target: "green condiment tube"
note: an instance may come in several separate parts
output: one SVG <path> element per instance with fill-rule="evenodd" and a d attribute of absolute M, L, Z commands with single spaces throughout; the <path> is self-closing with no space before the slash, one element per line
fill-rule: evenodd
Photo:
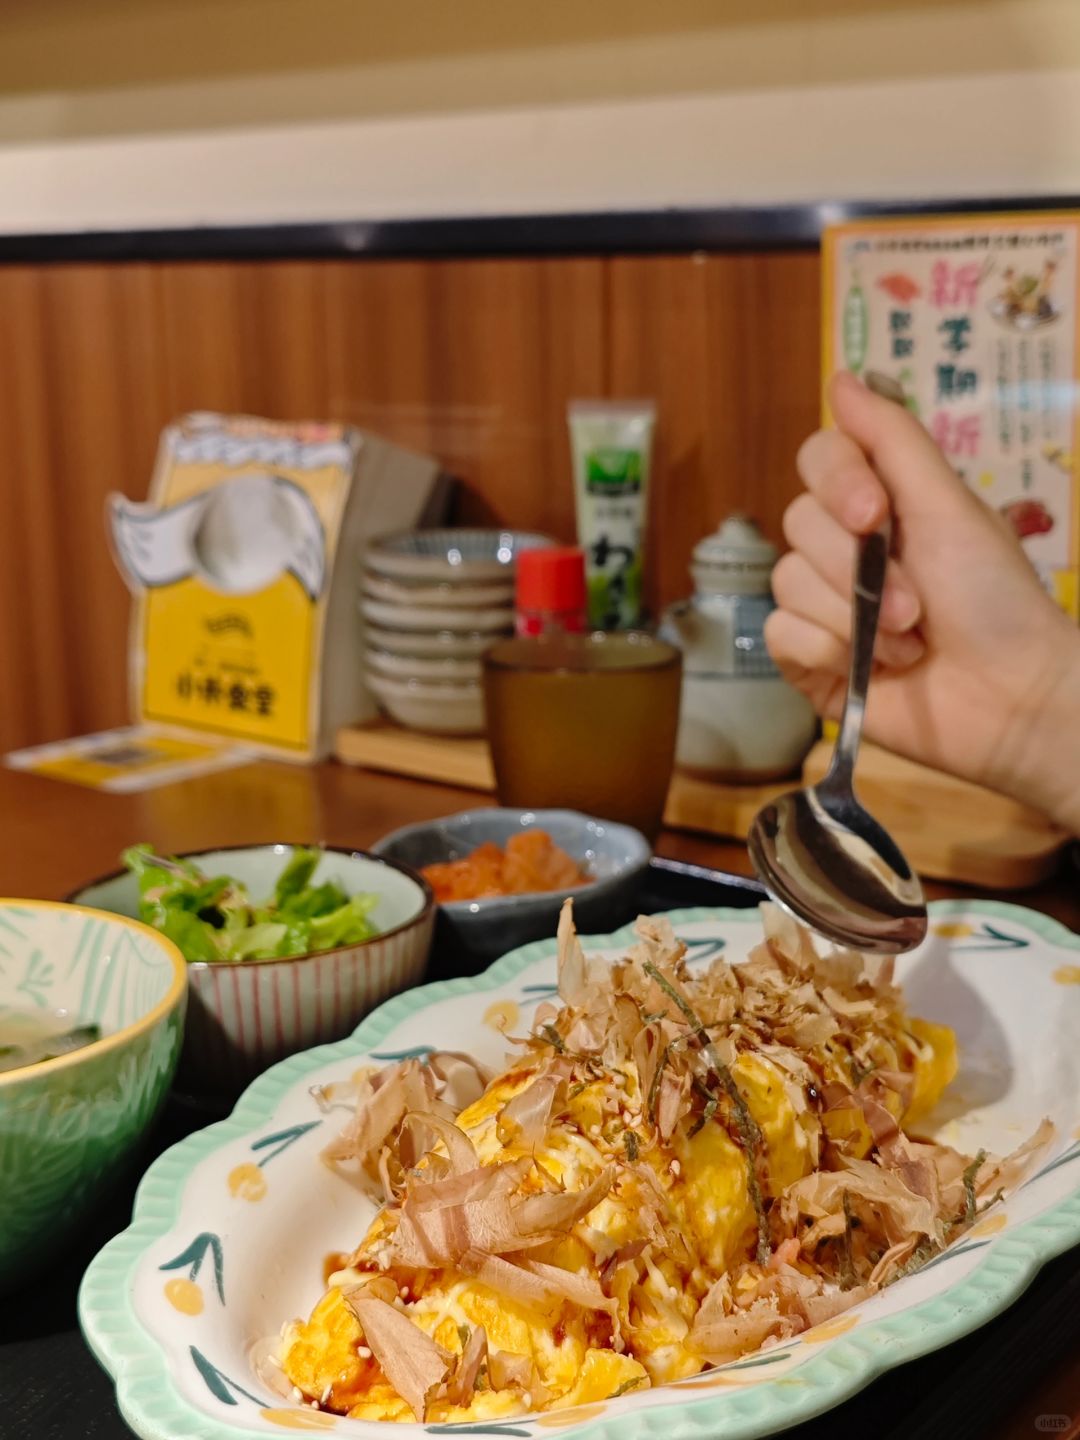
<path fill-rule="evenodd" d="M 633 629 L 642 620 L 643 545 L 655 412 L 653 401 L 575 401 L 569 403 L 568 411 L 579 545 L 585 550 L 589 621 L 591 628 L 610 630 Z"/>

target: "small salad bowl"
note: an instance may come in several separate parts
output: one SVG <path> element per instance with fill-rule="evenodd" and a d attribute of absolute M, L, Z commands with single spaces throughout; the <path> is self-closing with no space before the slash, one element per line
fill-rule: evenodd
<path fill-rule="evenodd" d="M 188 974 L 181 952 L 165 936 L 131 920 L 55 902 L 8 899 L 0 900 L 0 1040 L 5 1068 L 0 1073 L 0 1295 L 27 1281 L 32 1270 L 56 1265 L 60 1248 L 85 1227 L 88 1210 L 124 1170 L 165 1100 L 181 1048 Z"/>
<path fill-rule="evenodd" d="M 641 833 L 625 825 L 562 809 L 521 810 L 491 806 L 405 827 L 383 837 L 373 848 L 375 853 L 418 871 L 429 865 L 462 859 L 489 841 L 503 848 L 513 835 L 539 829 L 587 872 L 588 883 L 569 892 L 557 891 L 466 899 L 439 904 L 437 951 L 445 968 L 451 962 L 458 973 L 474 972 L 513 948 L 554 934 L 565 894 L 573 893 L 575 920 L 583 934 L 620 927 L 637 915 L 639 885 L 652 857 L 649 843 Z"/>
<path fill-rule="evenodd" d="M 345 940 L 298 956 L 218 961 L 200 957 L 197 933 L 188 943 L 174 916 L 166 921 L 188 958 L 190 1006 L 176 1089 L 177 1099 L 214 1111 L 232 1103 L 253 1077 L 287 1055 L 347 1036 L 364 1015 L 383 1000 L 419 982 L 427 964 L 436 912 L 432 891 L 423 879 L 396 861 L 363 852 L 326 847 L 306 882 L 314 889 L 333 881 L 350 897 L 372 897 L 368 918 L 375 932 L 366 938 Z M 273 896 L 280 877 L 301 847 L 277 844 L 190 853 L 176 858 L 193 863 L 206 878 L 228 877 L 244 886 L 255 904 Z M 127 868 L 93 882 L 68 899 L 136 919 L 140 914 L 140 887 L 137 875 Z"/>

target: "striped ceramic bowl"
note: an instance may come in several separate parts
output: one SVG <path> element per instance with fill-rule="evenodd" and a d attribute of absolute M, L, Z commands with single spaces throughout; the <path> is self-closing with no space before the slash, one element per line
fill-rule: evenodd
<path fill-rule="evenodd" d="M 177 1096 L 212 1108 L 233 1101 L 256 1075 L 287 1055 L 346 1037 L 365 1014 L 385 999 L 421 981 L 431 945 L 435 908 L 431 890 L 421 877 L 400 864 L 363 852 L 327 848 L 313 878 L 314 884 L 336 879 L 349 894 L 376 893 L 380 901 L 371 915 L 380 933 L 366 942 L 294 958 L 229 964 L 191 963 L 188 1018 L 176 1086 Z M 294 847 L 279 844 L 187 853 L 207 876 L 229 875 L 241 881 L 256 900 L 269 896 Z M 138 916 L 138 889 L 135 877 L 123 870 L 93 883 L 69 897 L 70 901 L 127 916 Z"/>

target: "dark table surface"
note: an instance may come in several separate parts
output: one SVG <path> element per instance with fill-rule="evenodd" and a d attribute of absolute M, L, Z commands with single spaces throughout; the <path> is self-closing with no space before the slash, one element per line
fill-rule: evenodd
<path fill-rule="evenodd" d="M 280 839 L 363 846 L 397 825 L 476 805 L 474 793 L 326 766 L 305 770 L 266 764 L 136 796 L 106 796 L 23 775 L 0 772 L 0 808 L 8 821 L 0 838 L 0 891 L 55 898 L 113 867 L 120 847 L 139 837 L 171 850 Z M 794 1440 L 827 1440 L 871 1436 L 879 1440 L 953 1440 L 1036 1440 L 1043 1434 L 1080 1437 L 1080 1249 L 1046 1265 L 1021 1299 L 997 1319 L 943 1350 L 890 1372 L 829 1414 L 787 1432 Z M 0 1440 L 131 1440 L 117 1410 L 111 1382 L 87 1350 L 77 1326 L 76 1297 L 81 1274 L 94 1254 L 129 1219 L 137 1178 L 156 1155 L 206 1120 L 170 1103 L 111 1199 L 92 1214 L 72 1251 L 50 1257 L 38 1279 L 0 1304 Z M 643 910 L 698 904 L 752 905 L 757 897 L 742 879 L 717 882 L 689 871 L 653 871 L 641 900 Z M 696 864 L 746 872 L 743 847 L 672 833 L 661 838 L 659 852 Z M 1075 881 L 1066 876 L 1026 895 L 1007 896 L 1080 927 L 1080 899 Z M 931 894 L 957 894 L 935 885 Z"/>

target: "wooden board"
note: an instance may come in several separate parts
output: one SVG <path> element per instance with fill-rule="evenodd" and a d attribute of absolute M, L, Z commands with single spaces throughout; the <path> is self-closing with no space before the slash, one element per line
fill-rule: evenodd
<path fill-rule="evenodd" d="M 763 805 L 798 783 L 795 777 L 785 783 L 754 785 L 723 784 L 676 771 L 671 782 L 663 822 L 670 828 L 694 831 L 741 840 L 745 840 L 754 817 Z"/>
<path fill-rule="evenodd" d="M 1034 810 L 972 784 L 910 762 L 871 745 L 862 747 L 856 776 L 860 799 L 892 835 L 913 866 L 921 875 L 995 890 L 1027 888 L 1055 873 L 1070 837 Z M 759 786 L 724 785 L 675 774 L 664 819 L 667 826 L 744 839 L 759 807 L 795 783 Z M 822 740 L 812 749 L 803 767 L 803 783 L 815 784 L 824 776 L 832 754 L 832 741 Z"/>
<path fill-rule="evenodd" d="M 1022 889 L 1054 873 L 1069 837 L 1030 808 L 866 745 L 859 758 L 858 783 L 860 798 L 894 837 L 917 871 L 926 876 L 994 889 Z M 488 745 L 482 738 L 437 737 L 404 730 L 384 720 L 365 727 L 347 727 L 339 732 L 335 754 L 343 763 L 490 792 L 495 788 Z M 664 817 L 668 827 L 744 840 L 756 810 L 794 783 L 753 786 L 725 785 L 675 773 Z M 804 782 L 813 784 L 825 774 L 832 749 L 831 742 L 819 741 L 805 761 Z"/>
<path fill-rule="evenodd" d="M 892 835 L 911 863 L 923 875 L 961 881 L 991 889 L 1021 889 L 1043 880 L 1057 868 L 1069 834 L 1051 824 L 1040 812 L 976 786 L 868 745 L 861 751 L 855 776 L 860 799 Z M 832 753 L 831 741 L 819 741 L 808 757 L 803 771 L 806 783 L 815 783 L 824 776 Z"/>
<path fill-rule="evenodd" d="M 343 728 L 338 733 L 335 754 L 338 759 L 347 764 L 489 792 L 494 790 L 495 784 L 489 748 L 483 737 L 460 737 L 428 735 L 403 729 L 386 720 L 379 720 L 367 725 Z"/>
<path fill-rule="evenodd" d="M 384 719 L 363 726 L 345 727 L 338 732 L 335 757 L 347 764 L 489 792 L 494 791 L 495 783 L 489 748 L 483 737 L 442 737 L 408 731 Z M 673 778 L 664 817 L 667 826 L 744 839 L 754 814 L 765 802 L 789 786 L 725 786 L 677 773 Z"/>

